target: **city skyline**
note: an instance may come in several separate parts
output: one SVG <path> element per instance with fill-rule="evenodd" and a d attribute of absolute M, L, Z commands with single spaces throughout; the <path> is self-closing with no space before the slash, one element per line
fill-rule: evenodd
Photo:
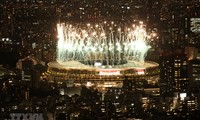
<path fill-rule="evenodd" d="M 74 119 L 81 120 L 105 119 L 110 120 L 124 120 L 128 119 L 157 120 L 164 119 L 169 120 L 173 119 L 190 120 L 200 119 L 200 46 L 200 0 L 121 0 L 117 1 L 105 0 L 40 0 L 1 0 L 0 3 L 0 94 L 0 118 L 5 119 L 26 119 L 59 120 L 70 120 Z"/>

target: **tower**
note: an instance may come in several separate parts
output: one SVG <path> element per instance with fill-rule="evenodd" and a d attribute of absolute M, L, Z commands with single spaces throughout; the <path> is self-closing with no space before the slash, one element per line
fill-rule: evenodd
<path fill-rule="evenodd" d="M 188 69 L 187 71 L 188 65 L 188 59 L 186 55 L 181 53 L 172 53 L 170 54 L 164 54 L 160 56 L 160 87 L 161 95 L 167 96 L 170 95 L 174 95 L 175 92 L 187 92 L 188 84 Z"/>

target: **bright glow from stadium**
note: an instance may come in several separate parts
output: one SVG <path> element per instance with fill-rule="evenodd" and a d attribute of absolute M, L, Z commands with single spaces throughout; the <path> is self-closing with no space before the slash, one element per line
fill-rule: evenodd
<path fill-rule="evenodd" d="M 84 64 L 88 64 L 93 65 L 96 63 L 102 63 L 102 65 L 116 65 L 125 63 L 129 60 L 137 61 L 142 64 L 144 64 L 144 60 L 147 52 L 150 47 L 148 43 L 152 37 L 148 35 L 144 26 L 142 22 L 138 25 L 134 25 L 130 28 L 126 27 L 118 27 L 114 26 L 114 21 L 110 25 L 105 22 L 103 26 L 98 24 L 93 26 L 91 24 L 74 26 L 67 24 L 62 23 L 57 25 L 58 36 L 57 55 L 57 62 L 62 65 L 66 65 L 68 61 L 85 61 Z"/>
<path fill-rule="evenodd" d="M 138 74 L 138 75 L 142 75 L 145 74 L 145 69 L 139 68 L 141 69 L 136 69 Z"/>
<path fill-rule="evenodd" d="M 102 69 L 99 71 L 99 75 L 120 75 L 120 70 L 116 69 Z"/>

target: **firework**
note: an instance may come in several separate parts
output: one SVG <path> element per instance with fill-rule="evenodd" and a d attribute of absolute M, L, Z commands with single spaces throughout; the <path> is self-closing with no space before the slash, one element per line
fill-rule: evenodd
<path fill-rule="evenodd" d="M 150 47 L 149 43 L 151 36 L 147 34 L 146 29 L 142 23 L 138 25 L 134 25 L 130 27 L 118 27 L 114 26 L 112 21 L 111 25 L 102 24 L 104 25 L 96 24 L 98 25 L 89 25 L 91 24 L 73 26 L 69 24 L 63 23 L 57 25 L 58 36 L 57 55 L 57 63 L 64 65 L 69 61 L 78 61 L 87 64 L 93 65 L 98 62 L 105 65 L 116 65 L 125 63 L 130 60 L 137 61 L 142 64 L 143 64 L 147 52 Z"/>

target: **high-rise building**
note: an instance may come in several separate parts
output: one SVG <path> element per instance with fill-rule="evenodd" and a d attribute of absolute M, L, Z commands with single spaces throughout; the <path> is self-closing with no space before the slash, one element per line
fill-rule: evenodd
<path fill-rule="evenodd" d="M 188 63 L 188 71 L 189 87 L 189 94 L 187 96 L 187 109 L 191 111 L 192 111 L 196 110 L 200 108 L 200 93 L 199 95 L 200 87 L 199 89 L 200 83 L 200 59 L 195 58 L 191 60 Z"/>
<path fill-rule="evenodd" d="M 186 92 L 188 87 L 188 69 L 187 71 L 188 65 L 188 59 L 186 55 L 184 54 L 178 53 L 174 53 L 172 54 L 164 54 L 160 56 L 160 89 L 161 95 L 173 95 L 173 93 L 178 92 Z"/>
<path fill-rule="evenodd" d="M 22 81 L 24 81 L 31 82 L 32 80 L 32 75 L 33 65 L 34 65 L 33 61 L 29 59 L 24 59 L 26 60 L 22 61 Z"/>
<path fill-rule="evenodd" d="M 46 71 L 45 67 L 43 65 L 39 64 L 39 63 L 33 56 L 29 56 L 25 58 L 20 60 L 19 61 L 16 66 L 17 66 L 17 68 L 21 69 L 22 75 L 22 82 L 28 85 L 33 86 L 37 86 L 39 83 L 40 78 L 42 73 Z"/>
<path fill-rule="evenodd" d="M 189 81 L 191 82 L 189 82 L 190 90 L 194 92 L 195 91 L 199 91 L 200 89 L 199 90 L 200 80 L 200 60 L 196 59 L 189 61 L 188 67 L 189 75 L 188 73 L 189 77 Z"/>

